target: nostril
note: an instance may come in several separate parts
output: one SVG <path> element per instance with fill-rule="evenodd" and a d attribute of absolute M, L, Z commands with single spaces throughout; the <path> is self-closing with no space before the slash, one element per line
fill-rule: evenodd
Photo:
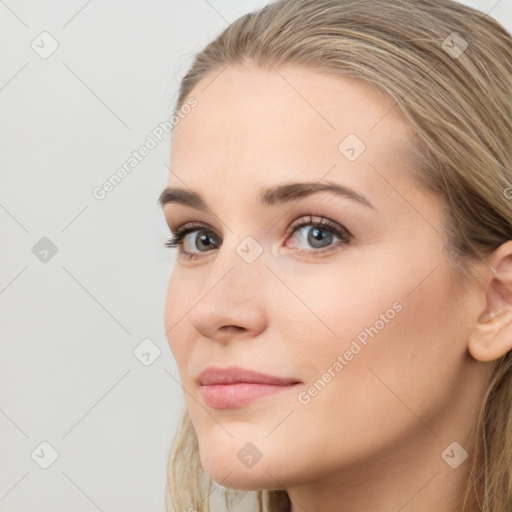
<path fill-rule="evenodd" d="M 233 325 L 226 325 L 228 326 L 223 326 L 219 328 L 219 331 L 226 332 L 230 332 L 234 331 L 234 332 L 238 331 L 242 331 L 247 330 L 244 328 L 239 326 Z"/>

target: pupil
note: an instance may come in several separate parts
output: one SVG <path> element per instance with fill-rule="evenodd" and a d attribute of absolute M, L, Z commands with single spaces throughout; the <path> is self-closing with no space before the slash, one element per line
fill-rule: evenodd
<path fill-rule="evenodd" d="M 328 233 L 326 237 L 322 235 L 323 230 L 317 227 L 310 231 L 310 236 L 311 234 L 313 235 L 308 237 L 308 242 L 313 246 L 315 246 L 315 243 L 322 240 L 327 239 L 329 242 L 329 237 L 332 237 L 332 234 Z"/>
<path fill-rule="evenodd" d="M 199 238 L 200 238 L 200 243 L 204 243 L 208 248 L 208 241 L 211 240 L 209 236 L 208 235 L 203 233 Z"/>

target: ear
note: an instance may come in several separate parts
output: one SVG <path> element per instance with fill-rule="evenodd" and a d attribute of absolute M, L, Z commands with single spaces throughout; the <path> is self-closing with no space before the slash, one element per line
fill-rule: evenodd
<path fill-rule="evenodd" d="M 493 271 L 493 275 L 486 282 L 483 292 L 485 296 L 485 305 L 478 318 L 475 322 L 471 331 L 468 342 L 468 349 L 470 353 L 476 360 L 485 362 L 498 359 L 512 349 L 512 239 L 500 246 L 489 259 L 488 267 Z"/>

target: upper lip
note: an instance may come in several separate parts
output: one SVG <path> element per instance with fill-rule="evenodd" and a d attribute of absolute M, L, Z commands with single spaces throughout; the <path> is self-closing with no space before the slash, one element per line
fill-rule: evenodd
<path fill-rule="evenodd" d="M 197 378 L 198 383 L 202 385 L 228 384 L 241 383 L 253 383 L 275 385 L 289 385 L 299 383 L 297 379 L 279 377 L 235 366 L 225 368 L 221 368 L 210 366 L 201 372 Z"/>

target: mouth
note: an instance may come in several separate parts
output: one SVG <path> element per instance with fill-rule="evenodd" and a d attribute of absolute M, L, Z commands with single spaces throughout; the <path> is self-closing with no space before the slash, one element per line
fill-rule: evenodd
<path fill-rule="evenodd" d="M 296 387 L 301 381 L 291 378 L 284 378 L 266 374 L 238 367 L 233 366 L 225 369 L 214 367 L 209 367 L 199 374 L 197 381 L 201 386 L 202 394 L 207 405 L 216 409 L 238 408 L 249 404 L 265 396 L 273 395 Z"/>

